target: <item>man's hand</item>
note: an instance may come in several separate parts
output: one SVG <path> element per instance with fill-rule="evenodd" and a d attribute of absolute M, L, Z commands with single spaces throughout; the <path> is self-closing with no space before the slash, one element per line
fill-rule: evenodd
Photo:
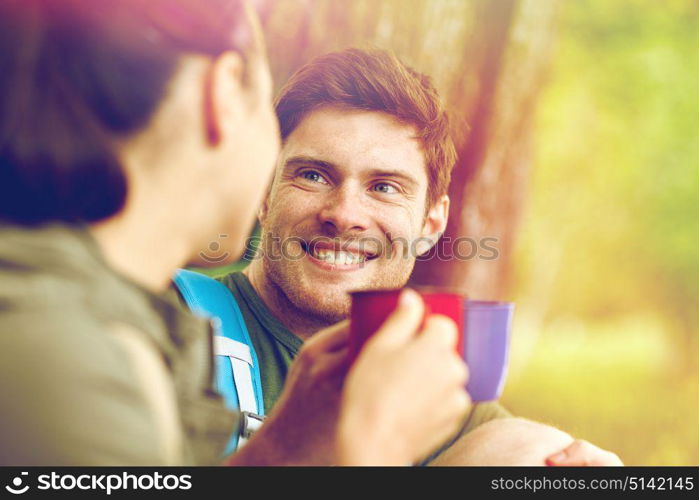
<path fill-rule="evenodd" d="M 546 464 L 550 466 L 623 466 L 622 462 L 616 454 L 602 449 L 584 440 L 577 439 L 563 450 L 546 458 Z"/>

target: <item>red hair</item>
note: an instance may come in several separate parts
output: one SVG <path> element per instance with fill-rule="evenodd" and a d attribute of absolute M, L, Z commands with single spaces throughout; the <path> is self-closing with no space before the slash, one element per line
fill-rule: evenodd
<path fill-rule="evenodd" d="M 402 63 L 394 54 L 383 50 L 351 48 L 317 57 L 297 71 L 282 88 L 275 104 L 283 141 L 287 138 L 309 112 L 326 105 L 342 106 L 362 110 L 383 112 L 391 115 L 401 122 L 414 126 L 425 156 L 429 183 L 427 197 L 428 207 L 432 206 L 442 194 L 446 194 L 452 169 L 456 160 L 456 152 L 449 130 L 449 121 L 438 94 L 429 77 L 416 71 Z"/>

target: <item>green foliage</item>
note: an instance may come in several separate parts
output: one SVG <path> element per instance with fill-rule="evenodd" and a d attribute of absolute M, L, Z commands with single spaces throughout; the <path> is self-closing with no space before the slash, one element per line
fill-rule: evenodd
<path fill-rule="evenodd" d="M 692 1 L 657 2 L 588 0 L 563 3 L 559 37 L 551 73 L 539 107 L 537 160 L 531 196 L 531 208 L 523 234 L 522 256 L 529 262 L 550 251 L 550 246 L 561 246 L 565 249 L 550 309 L 586 315 L 618 314 L 641 308 L 654 308 L 664 313 L 678 303 L 684 308 L 696 307 L 699 294 L 699 255 L 693 243 L 699 236 L 699 87 L 699 5 Z M 528 273 L 526 263 L 519 280 L 537 279 Z"/>
<path fill-rule="evenodd" d="M 689 0 L 663 2 L 579 0 L 562 2 L 558 40 L 548 81 L 539 104 L 535 167 L 531 184 L 530 205 L 522 230 L 517 265 L 517 286 L 522 300 L 542 291 L 545 322 L 536 325 L 542 331 L 521 372 L 512 377 L 505 399 L 515 413 L 550 423 L 615 451 L 629 464 L 696 464 L 699 460 L 699 434 L 695 423 L 699 389 L 699 345 L 699 250 L 699 52 L 699 3 Z M 583 333 L 555 327 L 562 317 L 574 318 Z M 536 286 L 551 269 L 549 288 Z M 659 318 L 652 329 L 648 326 L 648 315 Z"/>
<path fill-rule="evenodd" d="M 627 465 L 691 465 L 699 462 L 699 429 L 696 425 L 696 405 L 699 400 L 699 374 L 683 374 L 669 368 L 672 355 L 662 330 L 658 330 L 646 317 L 629 323 L 603 326 L 587 325 L 582 329 L 572 330 L 555 326 L 547 329 L 524 368 L 511 374 L 504 396 L 504 403 L 514 414 L 559 427 L 575 436 L 616 452 Z"/>

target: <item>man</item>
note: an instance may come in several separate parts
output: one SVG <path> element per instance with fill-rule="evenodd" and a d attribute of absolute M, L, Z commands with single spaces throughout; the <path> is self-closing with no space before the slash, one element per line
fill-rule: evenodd
<path fill-rule="evenodd" d="M 351 290 L 404 287 L 412 271 L 416 257 L 430 250 L 446 227 L 449 208 L 447 188 L 456 156 L 445 113 L 429 78 L 408 68 L 388 52 L 351 49 L 319 57 L 298 71 L 283 88 L 276 104 L 283 144 L 270 190 L 259 215 L 262 231 L 259 257 L 242 273 L 233 273 L 222 279 L 238 301 L 260 360 L 266 412 L 273 406 L 284 383 L 289 366 L 304 341 L 314 333 L 349 316 Z M 618 458 L 548 427 L 514 418 L 500 405 L 494 402 L 473 405 L 457 442 L 438 459 L 444 463 L 539 463 L 548 455 L 565 450 L 552 464 L 618 463 Z M 513 438 L 529 437 L 518 443 L 518 449 L 530 452 L 505 457 L 502 453 Z M 474 435 L 468 433 L 486 422 L 491 422 Z"/>

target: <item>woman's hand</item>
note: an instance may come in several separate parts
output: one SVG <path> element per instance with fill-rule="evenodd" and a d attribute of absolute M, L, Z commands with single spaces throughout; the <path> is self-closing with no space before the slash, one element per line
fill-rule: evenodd
<path fill-rule="evenodd" d="M 466 366 L 455 350 L 458 332 L 455 323 L 445 316 L 435 315 L 429 316 L 422 327 L 424 305 L 420 296 L 414 290 L 405 290 L 400 298 L 398 307 L 378 331 L 365 345 L 348 375 L 345 385 L 339 424 L 338 459 L 342 464 L 388 465 L 410 464 L 422 458 L 457 432 L 470 405 L 470 399 L 465 390 L 468 374 Z"/>

